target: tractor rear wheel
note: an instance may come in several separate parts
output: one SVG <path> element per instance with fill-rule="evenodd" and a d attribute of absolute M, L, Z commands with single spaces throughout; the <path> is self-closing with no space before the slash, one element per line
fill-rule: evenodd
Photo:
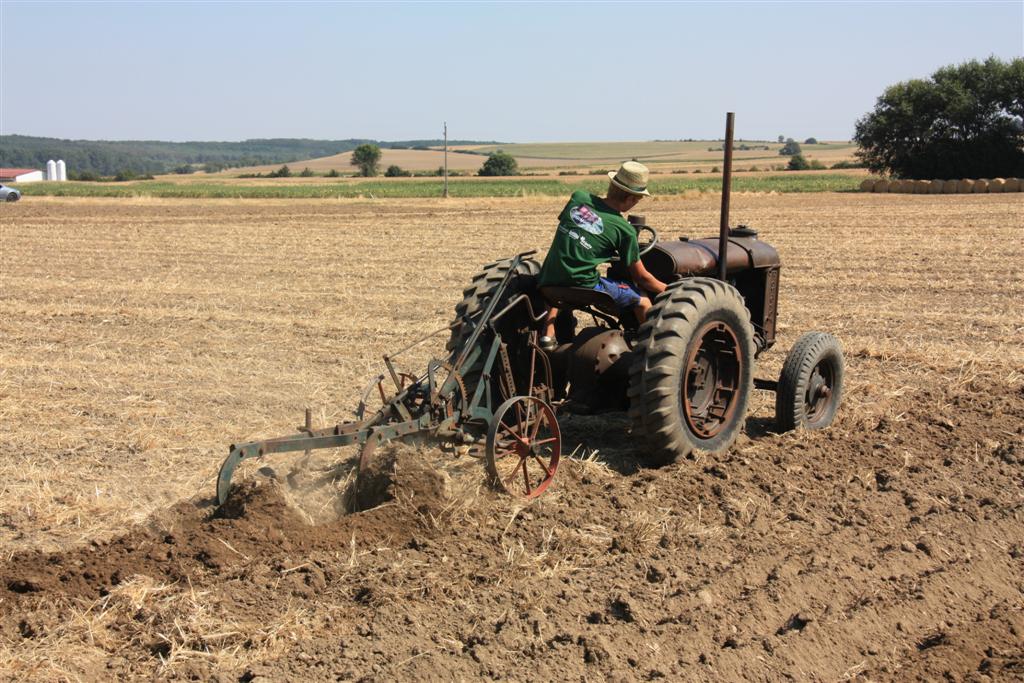
<path fill-rule="evenodd" d="M 788 431 L 799 428 L 808 429 L 820 429 L 829 426 L 835 417 L 842 396 L 844 369 L 842 350 L 839 341 L 831 334 L 820 332 L 808 332 L 801 337 L 786 356 L 776 392 L 776 420 L 779 431 Z"/>
<path fill-rule="evenodd" d="M 629 389 L 630 415 L 635 435 L 642 436 L 645 461 L 654 466 L 667 464 L 698 449 L 713 452 L 722 452 L 733 443 L 743 425 L 753 381 L 754 336 L 749 313 L 739 292 L 730 285 L 711 278 L 690 278 L 671 285 L 656 300 L 640 330 L 635 349 L 636 357 L 631 368 Z"/>
<path fill-rule="evenodd" d="M 455 308 L 455 322 L 462 321 L 482 312 L 488 304 L 493 294 L 511 268 L 512 259 L 505 259 L 485 265 L 481 272 L 474 276 L 469 287 L 463 290 L 463 299 Z M 513 274 L 498 306 L 495 310 L 499 310 L 516 295 L 536 291 L 536 278 L 540 271 L 540 265 L 535 259 L 523 259 Z M 473 328 L 469 323 L 453 327 L 446 349 L 451 354 L 450 361 L 455 363 L 459 352 L 472 334 Z M 479 381 L 484 358 L 480 357 L 471 367 L 463 367 L 458 370 L 463 378 L 467 393 L 467 402 L 472 399 Z"/>

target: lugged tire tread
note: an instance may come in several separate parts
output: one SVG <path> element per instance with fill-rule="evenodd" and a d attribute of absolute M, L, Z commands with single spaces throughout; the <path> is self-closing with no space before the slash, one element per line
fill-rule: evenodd
<path fill-rule="evenodd" d="M 512 258 L 495 261 L 487 264 L 471 280 L 470 286 L 463 290 L 463 300 L 456 305 L 454 322 L 485 307 L 491 294 L 504 278 L 512 263 Z M 468 393 L 473 393 L 479 380 L 482 359 L 472 368 L 463 367 L 461 372 Z M 468 329 L 457 327 L 452 330 L 445 349 L 450 353 L 454 353 L 468 337 L 470 333 Z M 522 260 L 517 270 L 517 276 L 537 276 L 540 271 L 540 265 L 534 258 Z M 508 292 L 517 291 L 513 279 Z"/>
<path fill-rule="evenodd" d="M 712 305 L 729 308 L 739 317 L 747 332 L 736 336 L 747 343 L 746 364 L 748 385 L 740 399 L 738 422 L 728 429 L 724 443 L 715 450 L 726 449 L 739 433 L 752 385 L 753 331 L 749 313 L 737 289 L 711 278 L 688 278 L 672 284 L 656 298 L 645 322 L 641 325 L 634 349 L 636 356 L 630 370 L 630 381 L 627 394 L 630 399 L 629 415 L 635 435 L 642 439 L 647 450 L 647 459 L 653 464 L 665 464 L 688 454 L 695 447 L 672 399 L 676 392 L 686 347 L 696 330 L 697 322 Z"/>
<path fill-rule="evenodd" d="M 788 353 L 781 371 L 776 394 L 776 416 L 777 428 L 781 431 L 789 431 L 804 426 L 804 417 L 802 405 L 798 408 L 796 399 L 802 378 L 806 379 L 817 362 L 830 350 L 838 354 L 839 368 L 836 402 L 837 406 L 842 397 L 843 382 L 845 370 L 843 360 L 841 344 L 837 338 L 829 333 L 813 331 L 801 336 Z"/>

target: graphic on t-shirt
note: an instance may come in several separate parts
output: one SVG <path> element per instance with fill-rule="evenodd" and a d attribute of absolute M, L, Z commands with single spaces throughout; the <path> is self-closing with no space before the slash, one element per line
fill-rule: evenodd
<path fill-rule="evenodd" d="M 575 224 L 584 230 L 595 235 L 603 234 L 603 222 L 600 216 L 593 211 L 587 205 L 577 205 L 570 210 L 570 217 Z"/>

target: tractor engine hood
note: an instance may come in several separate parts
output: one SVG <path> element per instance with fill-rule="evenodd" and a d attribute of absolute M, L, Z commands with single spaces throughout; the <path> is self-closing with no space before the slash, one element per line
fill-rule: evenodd
<path fill-rule="evenodd" d="M 692 239 L 682 237 L 672 241 L 661 241 L 649 252 L 642 257 L 643 264 L 652 275 L 663 282 L 670 282 L 685 276 L 716 276 L 718 260 L 718 238 Z M 727 274 L 755 269 L 777 267 L 780 263 L 778 253 L 775 248 L 757 239 L 757 233 L 748 229 L 736 229 L 731 232 L 727 254 Z"/>

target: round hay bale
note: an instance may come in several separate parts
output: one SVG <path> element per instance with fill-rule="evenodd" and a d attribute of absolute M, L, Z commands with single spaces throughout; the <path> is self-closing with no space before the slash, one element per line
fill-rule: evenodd
<path fill-rule="evenodd" d="M 970 179 L 962 179 L 957 182 L 957 193 L 962 194 L 972 193 L 974 188 L 975 181 Z"/>
<path fill-rule="evenodd" d="M 942 194 L 953 194 L 957 193 L 958 181 L 953 179 L 943 181 Z"/>
<path fill-rule="evenodd" d="M 1011 178 L 1007 179 L 1003 189 L 1004 192 L 1018 192 L 1022 191 L 1024 184 L 1021 179 L 1017 178 Z"/>
<path fill-rule="evenodd" d="M 996 178 L 991 180 L 989 186 L 989 193 L 1003 193 L 1005 190 L 1006 180 L 1001 178 Z"/>
<path fill-rule="evenodd" d="M 872 191 L 876 193 L 888 193 L 890 190 L 890 181 L 884 179 L 880 179 L 874 183 Z"/>
<path fill-rule="evenodd" d="M 900 181 L 900 193 L 914 194 L 916 187 L 916 181 L 909 179 Z"/>
<path fill-rule="evenodd" d="M 979 179 L 974 182 L 973 193 L 988 193 L 989 189 L 990 181 L 987 179 Z"/>
<path fill-rule="evenodd" d="M 940 194 L 944 192 L 945 181 L 938 179 L 930 181 L 929 194 Z"/>
<path fill-rule="evenodd" d="M 872 192 L 877 179 L 870 178 L 866 178 L 859 184 L 860 191 L 865 192 Z"/>
<path fill-rule="evenodd" d="M 931 181 L 927 180 L 914 180 L 914 188 L 913 192 L 916 194 L 928 194 L 930 190 Z"/>

